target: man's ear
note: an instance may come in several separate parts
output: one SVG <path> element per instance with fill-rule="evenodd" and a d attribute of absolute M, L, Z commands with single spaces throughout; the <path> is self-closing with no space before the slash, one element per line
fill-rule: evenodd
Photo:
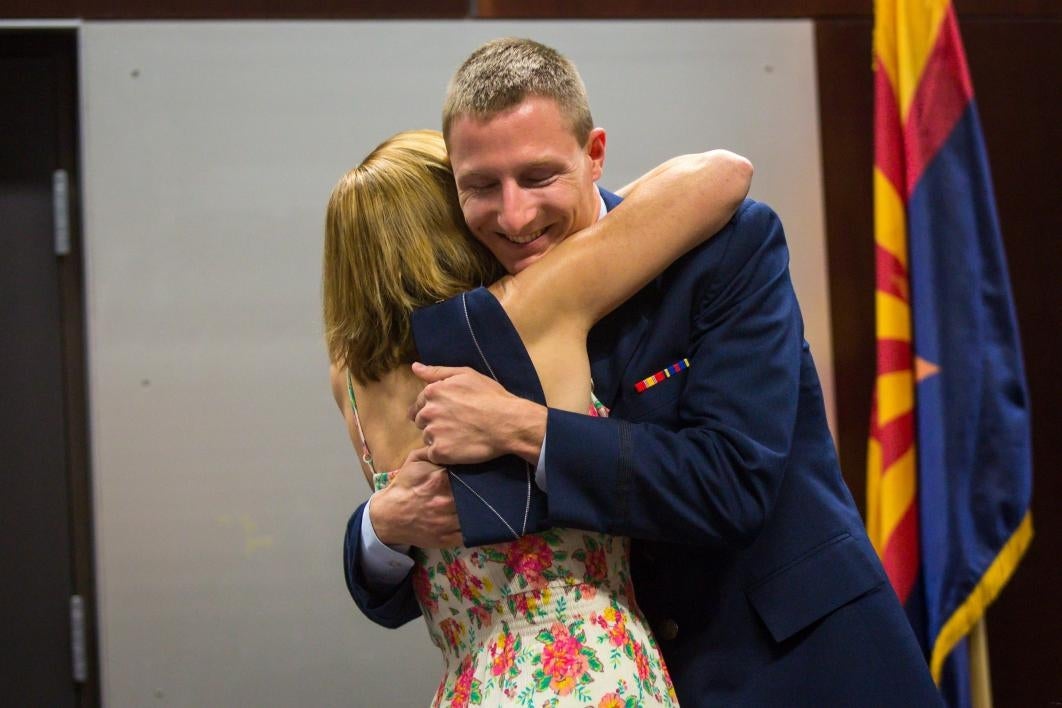
<path fill-rule="evenodd" d="M 597 182 L 602 173 L 605 159 L 606 145 L 606 134 L 604 128 L 596 127 L 590 133 L 586 145 L 586 152 L 591 161 L 591 172 L 593 181 Z"/>

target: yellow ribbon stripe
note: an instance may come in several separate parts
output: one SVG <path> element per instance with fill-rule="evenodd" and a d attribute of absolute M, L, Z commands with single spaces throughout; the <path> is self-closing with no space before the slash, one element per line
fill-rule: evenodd
<path fill-rule="evenodd" d="M 1027 512 L 1021 523 L 1001 550 L 966 600 L 943 625 L 934 643 L 930 661 L 931 674 L 936 684 L 940 683 L 945 660 L 955 646 L 983 616 L 986 609 L 1010 579 L 1033 537 L 1031 512 Z"/>

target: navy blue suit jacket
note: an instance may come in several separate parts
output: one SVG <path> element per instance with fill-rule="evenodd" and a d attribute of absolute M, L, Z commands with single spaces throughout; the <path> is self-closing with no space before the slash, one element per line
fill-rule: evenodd
<path fill-rule="evenodd" d="M 545 524 L 591 529 L 632 537 L 632 563 L 638 602 L 656 632 L 683 705 L 939 705 L 939 699 L 913 635 L 864 532 L 862 521 L 841 476 L 826 420 L 820 387 L 788 272 L 788 251 L 780 222 L 769 208 L 748 199 L 724 231 L 686 256 L 594 328 L 588 341 L 596 394 L 612 411 L 607 419 L 549 410 L 545 465 L 549 486 Z M 361 508 L 347 526 L 347 582 L 359 607 L 380 625 L 395 626 L 419 614 L 408 581 L 391 597 L 373 597 L 356 571 Z M 636 382 L 687 358 L 689 367 L 638 393 Z M 493 522 L 484 515 L 461 512 L 466 534 Z"/>

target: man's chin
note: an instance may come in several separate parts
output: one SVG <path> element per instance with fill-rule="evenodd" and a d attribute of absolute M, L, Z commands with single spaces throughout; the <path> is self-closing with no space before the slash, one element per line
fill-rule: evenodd
<path fill-rule="evenodd" d="M 546 255 L 552 248 L 556 244 L 552 243 L 545 243 L 538 245 L 538 241 L 532 243 L 540 246 L 537 249 L 527 249 L 526 253 L 516 255 L 510 259 L 512 266 L 509 270 L 510 273 L 517 274 Z"/>
<path fill-rule="evenodd" d="M 509 254 L 508 262 L 513 264 L 509 271 L 512 275 L 518 273 L 550 252 L 562 239 L 557 239 L 551 233 L 546 233 L 535 240 L 511 250 Z"/>

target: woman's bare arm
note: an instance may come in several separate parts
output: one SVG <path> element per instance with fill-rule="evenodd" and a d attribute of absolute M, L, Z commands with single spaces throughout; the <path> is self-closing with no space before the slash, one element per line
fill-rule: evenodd
<path fill-rule="evenodd" d="M 684 160 L 688 159 L 690 156 L 686 155 L 682 155 L 670 159 L 653 168 L 629 183 L 614 191 L 616 195 L 624 199 L 630 196 L 636 189 L 658 175 L 665 170 Z"/>
<path fill-rule="evenodd" d="M 726 225 L 748 193 L 753 168 L 746 159 L 723 149 L 673 158 L 629 185 L 628 197 L 605 218 L 565 240 L 544 257 L 515 276 L 506 277 L 494 290 L 528 346 L 540 337 L 563 330 L 588 331 L 592 325 L 659 274 L 677 258 L 704 241 Z"/>

